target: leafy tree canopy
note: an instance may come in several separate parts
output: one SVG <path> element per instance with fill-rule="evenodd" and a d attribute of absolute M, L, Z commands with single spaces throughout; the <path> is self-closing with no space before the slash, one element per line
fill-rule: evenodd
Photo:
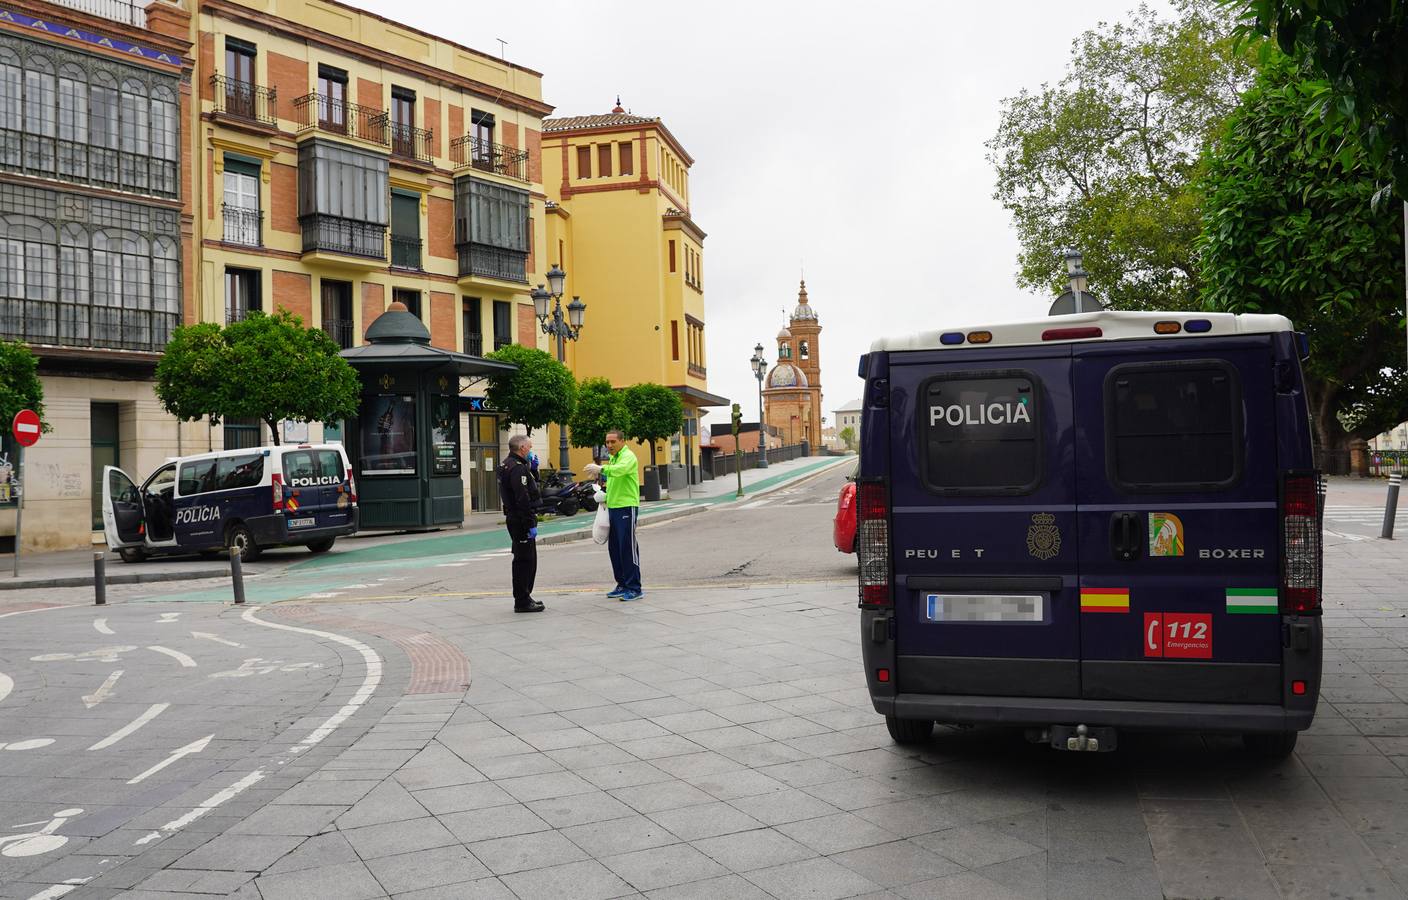
<path fill-rule="evenodd" d="M 485 358 L 516 365 L 517 371 L 489 375 L 486 396 L 489 404 L 505 413 L 505 428 L 510 423 L 522 424 L 529 433 L 552 422 L 569 422 L 576 404 L 577 385 L 569 370 L 545 351 L 516 344 L 511 344 L 486 355 Z"/>
<path fill-rule="evenodd" d="M 1100 25 L 1075 40 L 1066 74 L 1059 83 L 1004 100 L 998 133 L 986 144 L 998 177 L 995 197 L 1012 213 L 1020 244 L 1017 279 L 1021 286 L 1045 294 L 1063 290 L 1066 276 L 1060 250 L 1073 246 L 1081 251 L 1096 294 L 1108 307 L 1124 309 L 1186 309 L 1197 307 L 1199 280 L 1193 245 L 1199 231 L 1200 197 L 1190 184 L 1199 167 L 1200 156 L 1251 79 L 1251 52 L 1233 41 L 1234 20 L 1213 0 L 1175 0 L 1175 18 L 1167 21 L 1142 4 L 1125 23 Z"/>
<path fill-rule="evenodd" d="M 1318 96 L 1319 101 L 1311 111 L 1322 123 L 1323 135 L 1338 144 L 1342 128 L 1357 135 L 1364 154 L 1354 164 L 1371 166 L 1379 175 L 1387 175 L 1398 198 L 1408 203 L 1408 51 L 1408 6 L 1399 0 L 1239 0 L 1244 17 L 1242 32 L 1274 37 L 1281 51 L 1308 59 L 1329 80 L 1329 89 Z"/>
<path fill-rule="evenodd" d="M 44 418 L 43 391 L 42 383 L 37 374 L 37 360 L 30 348 L 23 342 L 0 341 L 0 427 L 8 431 L 15 415 L 23 409 L 31 409 L 40 416 L 42 432 L 49 432 L 53 429 Z"/>
<path fill-rule="evenodd" d="M 856 434 L 855 429 L 851 426 L 846 426 L 840 432 L 838 436 L 845 446 L 849 449 L 854 449 L 856 441 Z"/>
<path fill-rule="evenodd" d="M 681 429 L 683 420 L 683 405 L 678 394 L 663 385 L 647 382 L 629 386 L 623 393 L 623 400 L 628 419 L 626 428 L 632 438 L 649 443 L 651 450 L 651 465 L 656 466 L 656 442 L 670 437 Z"/>
<path fill-rule="evenodd" d="M 570 439 L 574 447 L 595 447 L 604 444 L 606 432 L 613 428 L 626 428 L 627 418 L 622 392 L 615 390 L 609 379 L 602 377 L 588 377 L 579 384 L 576 406 L 569 421 Z"/>
<path fill-rule="evenodd" d="M 1306 366 L 1310 404 L 1321 447 L 1341 449 L 1350 436 L 1369 438 L 1408 418 L 1408 386 L 1403 375 L 1403 251 L 1398 210 L 1375 209 L 1370 201 L 1375 189 L 1372 164 L 1352 141 L 1340 149 L 1319 139 L 1315 121 L 1308 115 L 1326 86 L 1308 77 L 1303 64 L 1274 52 L 1210 153 L 1208 170 L 1198 186 L 1207 193 L 1199 246 L 1206 285 L 1205 306 L 1221 311 L 1282 313 L 1310 337 L 1312 354 Z"/>
<path fill-rule="evenodd" d="M 275 444 L 279 443 L 278 421 L 287 420 L 332 422 L 356 415 L 360 385 L 354 369 L 339 355 L 339 347 L 322 329 L 306 328 L 299 317 L 282 309 L 271 316 L 256 312 L 223 328 L 209 322 L 177 328 L 157 367 L 156 393 L 166 410 L 182 420 L 194 420 L 209 415 L 214 422 L 229 418 L 258 418 L 269 426 Z"/>

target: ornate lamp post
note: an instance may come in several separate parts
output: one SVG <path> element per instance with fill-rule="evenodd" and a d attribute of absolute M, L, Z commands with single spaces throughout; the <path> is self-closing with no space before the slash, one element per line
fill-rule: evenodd
<path fill-rule="evenodd" d="M 767 363 L 763 355 L 764 349 L 760 342 L 755 347 L 755 355 L 750 359 L 758 384 L 759 420 L 759 455 L 758 468 L 768 468 L 768 463 L 766 453 L 766 427 L 764 421 L 762 387 L 767 367 Z"/>
<path fill-rule="evenodd" d="M 565 364 L 565 341 L 578 339 L 583 323 L 586 306 L 576 295 L 567 306 L 565 314 L 561 300 L 564 290 L 566 273 L 555 263 L 546 275 L 548 284 L 547 289 L 540 283 L 531 293 L 542 333 L 556 337 L 556 360 Z M 569 455 L 567 425 L 564 421 L 560 426 L 559 455 L 559 468 L 565 470 L 569 467 Z M 553 302 L 549 311 L 549 301 Z"/>

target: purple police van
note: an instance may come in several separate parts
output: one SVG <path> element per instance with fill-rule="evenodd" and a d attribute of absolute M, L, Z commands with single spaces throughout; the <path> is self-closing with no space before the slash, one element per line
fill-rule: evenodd
<path fill-rule="evenodd" d="M 1308 345 L 1281 316 L 1100 311 L 982 328 L 926 332 L 875 342 L 859 366 L 865 385 L 857 495 L 862 655 L 871 698 L 897 743 L 924 741 L 937 723 L 1022 726 L 1029 739 L 1061 749 L 1113 751 L 1120 730 L 1240 733 L 1249 750 L 1271 756 L 1287 755 L 1315 714 L 1322 666 L 1320 478 L 1314 467 L 1301 363 Z"/>

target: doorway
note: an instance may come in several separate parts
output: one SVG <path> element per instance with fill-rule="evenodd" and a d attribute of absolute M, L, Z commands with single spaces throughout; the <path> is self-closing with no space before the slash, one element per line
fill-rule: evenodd
<path fill-rule="evenodd" d="M 120 467 L 119 420 L 119 406 L 115 403 L 91 403 L 90 408 L 90 441 L 92 530 L 99 531 L 103 529 L 102 508 L 104 466 Z"/>
<path fill-rule="evenodd" d="M 469 414 L 468 419 L 467 440 L 469 453 L 470 467 L 469 477 L 471 494 L 471 509 L 475 512 L 491 512 L 500 510 L 500 505 L 496 468 L 499 463 L 499 428 L 496 416 Z"/>

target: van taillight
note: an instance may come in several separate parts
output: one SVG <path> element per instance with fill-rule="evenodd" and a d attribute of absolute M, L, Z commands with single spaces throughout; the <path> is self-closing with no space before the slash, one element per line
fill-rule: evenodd
<path fill-rule="evenodd" d="M 890 578 L 890 545 L 888 500 L 883 482 L 858 482 L 856 491 L 857 521 L 856 547 L 859 575 L 859 601 L 862 606 L 889 606 L 893 603 Z"/>
<path fill-rule="evenodd" d="M 1282 555 L 1280 595 L 1280 611 L 1286 614 L 1320 613 L 1321 609 L 1322 549 L 1321 519 L 1319 497 L 1319 472 L 1283 472 L 1280 509 L 1282 540 Z"/>
<path fill-rule="evenodd" d="M 350 503 L 357 503 L 357 497 L 354 477 L 352 468 L 350 466 L 346 472 L 346 477 L 348 485 L 347 490 L 349 494 Z"/>
<path fill-rule="evenodd" d="M 272 473 L 271 477 L 272 481 L 272 488 L 273 510 L 280 511 L 284 510 L 285 506 L 282 490 L 281 475 L 277 473 Z"/>

